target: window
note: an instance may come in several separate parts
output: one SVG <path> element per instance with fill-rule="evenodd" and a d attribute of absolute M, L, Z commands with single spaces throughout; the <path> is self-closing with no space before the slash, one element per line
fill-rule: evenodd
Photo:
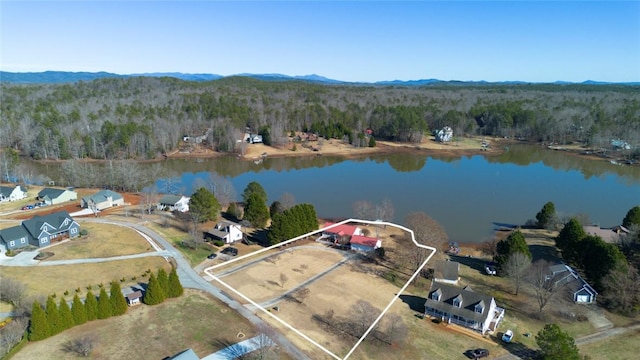
<path fill-rule="evenodd" d="M 48 241 L 47 237 L 44 237 L 40 239 L 40 243 L 42 244 L 46 244 Z"/>
<path fill-rule="evenodd" d="M 435 291 L 434 291 L 431 296 L 432 300 L 439 301 L 440 301 L 441 295 L 442 293 L 440 289 L 439 289 Z"/>
<path fill-rule="evenodd" d="M 24 238 L 19 239 L 21 240 L 21 244 L 25 244 L 26 243 L 26 239 Z"/>
<path fill-rule="evenodd" d="M 458 307 L 460 308 L 462 305 L 462 297 L 463 296 L 459 295 L 455 297 L 452 302 L 453 304 L 453 306 Z"/>
<path fill-rule="evenodd" d="M 76 234 L 78 232 L 78 228 L 71 228 L 70 231 L 71 234 Z"/>
<path fill-rule="evenodd" d="M 484 310 L 484 301 L 482 300 L 477 304 L 475 306 L 475 312 L 482 314 Z"/>
<path fill-rule="evenodd" d="M 11 247 L 15 246 L 15 241 L 10 241 L 9 244 Z"/>

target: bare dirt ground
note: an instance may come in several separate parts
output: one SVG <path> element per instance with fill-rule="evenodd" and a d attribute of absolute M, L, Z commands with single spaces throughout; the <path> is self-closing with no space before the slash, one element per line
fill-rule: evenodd
<path fill-rule="evenodd" d="M 305 247 L 285 252 L 263 260 L 247 268 L 221 279 L 246 296 L 259 303 L 282 295 L 299 284 L 328 268 L 343 258 L 340 253 L 325 251 L 321 248 L 314 249 Z M 286 276 L 287 280 L 283 282 L 280 275 Z"/>
<path fill-rule="evenodd" d="M 376 146 L 372 148 L 368 147 L 355 147 L 338 139 L 311 141 L 304 145 L 300 143 L 294 143 L 290 137 L 287 145 L 278 147 L 261 144 L 242 144 L 244 150 L 239 152 L 245 154 L 238 157 L 246 160 L 257 161 L 265 156 L 280 157 L 315 156 L 330 155 L 348 157 L 356 157 L 370 154 L 402 152 L 429 151 L 429 153 L 454 154 L 463 155 L 481 153 L 497 154 L 503 151 L 504 145 L 508 140 L 498 138 L 468 137 L 448 143 L 436 142 L 432 136 L 424 137 L 423 142 L 412 144 L 397 143 L 385 141 L 376 141 Z M 170 158 L 190 158 L 222 156 L 222 154 L 203 147 L 199 147 L 190 152 L 175 152 L 167 156 Z M 488 146 L 482 147 L 483 140 Z"/>

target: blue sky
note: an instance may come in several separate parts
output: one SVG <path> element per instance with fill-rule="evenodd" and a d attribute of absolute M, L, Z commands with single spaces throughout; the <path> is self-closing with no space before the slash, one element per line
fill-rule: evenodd
<path fill-rule="evenodd" d="M 424 79 L 505 81 L 518 80 L 535 82 L 596 80 L 617 82 L 640 81 L 640 1 L 614 2 L 545 1 L 527 2 L 448 1 L 376 2 L 360 1 L 285 1 L 281 2 L 263 1 L 198 1 L 194 2 L 148 1 L 27 2 L 1 0 L 0 5 L 0 70 L 18 72 L 51 70 L 74 71 L 105 71 L 124 74 L 154 72 L 210 73 L 224 75 L 244 73 L 280 73 L 290 75 L 316 74 L 345 81 L 367 81 Z"/>

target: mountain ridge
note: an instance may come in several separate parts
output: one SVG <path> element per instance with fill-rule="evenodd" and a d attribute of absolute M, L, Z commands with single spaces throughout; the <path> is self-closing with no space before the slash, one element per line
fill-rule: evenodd
<path fill-rule="evenodd" d="M 0 82 L 29 84 L 56 83 L 71 83 L 81 81 L 90 81 L 103 78 L 157 77 L 170 77 L 188 81 L 211 81 L 234 76 L 243 76 L 265 81 L 301 81 L 326 84 L 397 86 L 423 86 L 437 84 L 464 85 L 499 85 L 534 84 L 574 85 L 578 84 L 589 85 L 626 85 L 639 86 L 640 82 L 609 82 L 590 80 L 579 82 L 572 82 L 559 80 L 551 82 L 530 82 L 517 80 L 492 82 L 483 80 L 475 81 L 428 79 L 406 80 L 387 80 L 372 82 L 352 82 L 333 79 L 316 74 L 302 75 L 289 75 L 274 73 L 257 74 L 253 73 L 243 73 L 226 76 L 216 74 L 200 73 L 162 72 L 119 74 L 101 71 L 97 72 L 86 72 L 56 71 L 51 70 L 40 72 L 14 72 L 0 71 Z"/>

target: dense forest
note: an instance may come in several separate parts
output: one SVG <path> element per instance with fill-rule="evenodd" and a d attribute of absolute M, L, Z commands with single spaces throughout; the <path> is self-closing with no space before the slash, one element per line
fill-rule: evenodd
<path fill-rule="evenodd" d="M 375 139 L 402 142 L 417 142 L 435 129 L 450 125 L 456 136 L 464 134 L 507 137 L 530 141 L 564 144 L 579 141 L 598 148 L 610 148 L 612 139 L 620 139 L 632 145 L 640 145 L 640 87 L 624 85 L 553 85 L 549 84 L 485 85 L 431 85 L 419 87 L 320 84 L 301 81 L 264 81 L 243 77 L 232 77 L 206 82 L 193 82 L 170 78 L 135 77 L 104 79 L 68 84 L 0 84 L 0 147 L 37 159 L 63 159 L 84 158 L 107 159 L 150 159 L 175 150 L 184 136 L 206 136 L 205 144 L 218 151 L 232 152 L 247 128 L 269 134 L 269 141 L 274 145 L 284 144 L 292 131 L 313 132 L 320 136 L 343 139 L 357 146 L 366 146 L 362 133 L 369 129 Z"/>

